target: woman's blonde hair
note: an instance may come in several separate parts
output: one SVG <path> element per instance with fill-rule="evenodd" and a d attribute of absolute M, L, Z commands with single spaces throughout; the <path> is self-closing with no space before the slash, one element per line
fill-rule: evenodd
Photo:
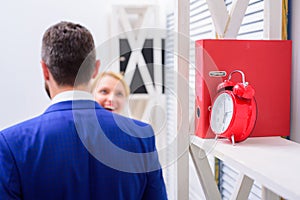
<path fill-rule="evenodd" d="M 124 77 L 121 73 L 117 73 L 112 71 L 107 71 L 103 72 L 97 75 L 97 76 L 93 82 L 92 85 L 91 91 L 92 91 L 93 93 L 96 88 L 99 81 L 105 76 L 110 76 L 120 81 L 123 86 L 125 90 L 125 96 L 128 97 L 130 93 L 130 89 L 128 85 L 124 79 Z"/>

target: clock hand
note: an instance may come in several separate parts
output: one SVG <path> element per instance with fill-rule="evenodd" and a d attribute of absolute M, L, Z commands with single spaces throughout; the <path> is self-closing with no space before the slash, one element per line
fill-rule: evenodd
<path fill-rule="evenodd" d="M 225 112 L 223 119 L 223 123 L 224 125 L 227 117 L 228 113 L 228 112 Z"/>
<path fill-rule="evenodd" d="M 223 123 L 222 130 L 223 132 L 225 129 L 225 124 L 228 113 L 229 112 L 225 112 L 222 123 Z"/>
<path fill-rule="evenodd" d="M 225 112 L 223 120 L 223 122 L 224 124 L 229 113 L 233 112 L 232 111 L 228 111 L 226 112 Z"/>
<path fill-rule="evenodd" d="M 232 112 L 233 111 L 229 111 L 225 112 L 223 119 L 222 123 L 223 121 L 223 128 L 222 128 L 224 132 L 225 127 L 225 123 L 227 118 L 228 118 L 228 114 Z"/>

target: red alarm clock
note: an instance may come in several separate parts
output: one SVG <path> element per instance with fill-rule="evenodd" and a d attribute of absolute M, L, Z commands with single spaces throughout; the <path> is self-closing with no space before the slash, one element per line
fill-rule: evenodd
<path fill-rule="evenodd" d="M 253 88 L 249 83 L 245 81 L 245 76 L 243 72 L 239 70 L 233 70 L 229 75 L 227 80 L 218 85 L 217 89 L 218 93 L 213 102 L 212 106 L 209 108 L 211 112 L 210 115 L 210 126 L 211 130 L 215 133 L 217 138 L 223 137 L 227 138 L 234 144 L 236 142 L 240 142 L 246 139 L 251 133 L 255 125 L 257 114 L 257 107 L 254 95 L 255 92 Z M 240 73 L 242 77 L 242 83 L 235 83 L 230 80 L 234 73 Z"/>

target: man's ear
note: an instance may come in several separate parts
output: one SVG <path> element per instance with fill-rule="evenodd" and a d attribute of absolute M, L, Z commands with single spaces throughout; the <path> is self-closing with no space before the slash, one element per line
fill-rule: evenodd
<path fill-rule="evenodd" d="M 92 78 L 95 78 L 97 76 L 100 66 L 100 60 L 96 60 L 94 72 L 92 75 Z"/>
<path fill-rule="evenodd" d="M 39 62 L 41 63 L 43 73 L 44 79 L 45 81 L 49 80 L 50 75 L 49 74 L 49 70 L 47 66 L 44 61 Z"/>

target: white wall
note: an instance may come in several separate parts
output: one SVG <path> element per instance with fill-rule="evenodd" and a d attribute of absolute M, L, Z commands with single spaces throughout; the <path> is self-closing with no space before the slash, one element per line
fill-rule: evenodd
<path fill-rule="evenodd" d="M 5 1 L 1 3 L 0 20 L 1 24 L 0 51 L 0 88 L 1 94 L 0 111 L 1 115 L 0 124 L 0 129 L 7 126 L 39 114 L 44 111 L 46 107 L 50 102 L 43 88 L 43 82 L 40 64 L 40 51 L 42 35 L 46 28 L 55 23 L 64 20 L 69 20 L 82 23 L 91 30 L 94 35 L 97 43 L 107 37 L 107 29 L 108 25 L 106 20 L 103 20 L 107 14 L 101 1 L 92 0 L 80 1 L 77 4 L 70 0 L 66 1 L 55 0 L 51 1 L 25 0 L 27 1 L 18 1 L 18 5 L 15 1 Z"/>
<path fill-rule="evenodd" d="M 291 139 L 300 143 L 300 24 L 299 26 L 300 18 L 300 11 L 299 13 L 300 5 L 300 1 L 298 0 L 292 0 L 291 13 L 292 11 L 292 20 L 291 18 L 292 24 L 291 23 L 292 28 L 292 32 L 293 52 L 292 84 L 292 88 L 291 113 Z"/>
<path fill-rule="evenodd" d="M 160 3 L 162 8 L 166 8 L 170 9 L 170 3 L 172 0 L 165 1 L 151 0 L 87 0 L 83 1 L 65 0 L 49 0 L 45 1 L 35 0 L 27 0 L 25 1 L 2 1 L 0 9 L 0 22 L 1 26 L 0 47 L 0 89 L 1 93 L 0 108 L 0 130 L 11 125 L 42 113 L 49 104 L 50 101 L 45 93 L 40 64 L 40 52 L 42 36 L 46 28 L 53 24 L 63 20 L 68 20 L 81 23 L 89 29 L 94 36 L 95 42 L 97 46 L 109 39 L 109 19 L 112 4 L 133 4 Z"/>

